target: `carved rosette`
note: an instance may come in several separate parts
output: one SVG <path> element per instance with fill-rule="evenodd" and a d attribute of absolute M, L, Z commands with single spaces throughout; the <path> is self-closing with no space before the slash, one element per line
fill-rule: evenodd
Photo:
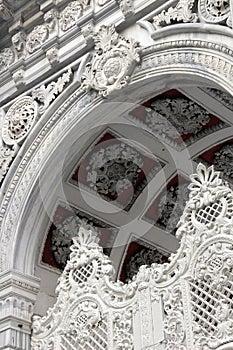
<path fill-rule="evenodd" d="M 21 143 L 26 137 L 34 124 L 37 116 L 37 103 L 30 97 L 23 97 L 17 101 L 11 106 L 6 114 L 1 116 L 0 121 L 1 126 L 0 145 L 0 181 L 3 179 L 8 170 L 10 165 L 18 150 Z"/>
<path fill-rule="evenodd" d="M 139 47 L 138 43 L 131 39 L 127 39 L 119 35 L 115 30 L 114 25 L 108 26 L 102 26 L 94 38 L 95 44 L 95 53 L 91 63 L 87 64 L 85 71 L 82 77 L 82 86 L 85 90 L 94 89 L 98 91 L 100 95 L 105 96 L 109 95 L 112 91 L 120 89 L 128 83 L 130 75 L 136 63 L 140 61 L 139 52 Z"/>
<path fill-rule="evenodd" d="M 199 0 L 198 4 L 198 8 L 200 17 L 204 19 L 206 22 L 213 23 L 220 23 L 226 20 L 227 20 L 227 24 L 230 26 L 231 19 L 230 18 L 230 0 L 203 0 Z"/>
<path fill-rule="evenodd" d="M 4 142 L 8 145 L 19 144 L 27 135 L 34 124 L 37 116 L 38 111 L 37 104 L 32 98 L 27 96 L 20 99 L 13 104 L 8 111 L 5 116 L 2 128 L 2 138 Z"/>

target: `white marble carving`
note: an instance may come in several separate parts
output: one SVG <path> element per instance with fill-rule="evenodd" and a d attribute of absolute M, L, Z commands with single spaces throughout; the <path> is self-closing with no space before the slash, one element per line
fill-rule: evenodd
<path fill-rule="evenodd" d="M 72 73 L 71 69 L 68 69 L 68 71 L 62 74 L 57 80 L 50 83 L 46 86 L 42 85 L 38 88 L 34 89 L 32 92 L 32 96 L 35 101 L 38 101 L 39 105 L 39 111 L 40 113 L 44 113 L 45 111 L 51 103 L 64 89 L 67 84 L 71 81 Z"/>
<path fill-rule="evenodd" d="M 82 86 L 85 90 L 94 89 L 98 91 L 101 96 L 106 96 L 113 91 L 120 89 L 128 83 L 130 74 L 136 63 L 140 61 L 139 52 L 139 45 L 133 40 L 124 38 L 117 33 L 113 25 L 109 26 L 102 26 L 99 31 L 94 37 L 95 43 L 95 53 L 91 62 L 87 64 L 85 71 L 82 77 Z"/>
<path fill-rule="evenodd" d="M 37 115 L 38 111 L 37 104 L 31 97 L 27 96 L 20 99 L 13 104 L 9 109 L 6 114 L 3 122 L 2 131 L 2 139 L 7 145 L 11 145 L 16 143 L 18 144 L 25 138 L 35 122 Z"/>
<path fill-rule="evenodd" d="M 136 276 L 127 284 L 112 281 L 111 277 L 113 272 L 109 259 L 103 253 L 97 242 L 97 233 L 81 227 L 74 242 L 70 259 L 61 277 L 57 288 L 58 300 L 54 307 L 48 310 L 47 315 L 43 317 L 34 316 L 32 342 L 32 350 L 46 349 L 55 345 L 60 349 L 75 350 L 78 344 L 81 350 L 91 348 L 94 343 L 101 349 L 108 349 L 107 344 L 113 344 L 113 349 L 132 350 L 136 344 L 139 349 L 144 347 L 153 348 L 159 332 L 160 345 L 167 350 L 206 349 L 215 349 L 224 344 L 232 344 L 233 339 L 232 286 L 233 253 L 232 249 L 233 241 L 232 235 L 233 193 L 221 179 L 219 172 L 214 171 L 213 166 L 207 169 L 199 163 L 196 174 L 191 176 L 190 197 L 179 224 L 177 235 L 181 238 L 180 247 L 177 252 L 170 257 L 170 262 L 161 265 L 153 263 L 150 268 L 144 265 L 140 267 Z M 99 342 L 100 334 L 102 334 L 101 347 Z M 158 317 L 162 323 L 157 323 Z M 137 344 L 133 343 L 137 338 Z"/>

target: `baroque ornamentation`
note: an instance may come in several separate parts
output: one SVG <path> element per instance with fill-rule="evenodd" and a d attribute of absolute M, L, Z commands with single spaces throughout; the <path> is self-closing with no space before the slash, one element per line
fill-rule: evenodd
<path fill-rule="evenodd" d="M 175 7 L 171 7 L 166 10 L 164 10 L 159 14 L 153 17 L 153 24 L 156 29 L 157 29 L 164 25 L 168 25 L 174 23 L 185 22 L 196 22 L 198 18 L 196 14 L 193 12 L 194 0 L 179 0 L 176 6 Z"/>
<path fill-rule="evenodd" d="M 15 49 L 18 59 L 19 59 L 24 56 L 25 52 L 26 44 L 26 39 L 27 37 L 25 32 L 24 31 L 20 31 L 18 32 L 12 36 L 12 40 L 13 48 Z"/>
<path fill-rule="evenodd" d="M 134 14 L 135 10 L 134 12 L 134 5 L 133 0 L 119 0 L 120 8 L 125 17 L 127 17 Z"/>
<path fill-rule="evenodd" d="M 88 5 L 89 1 L 87 0 L 77 0 L 72 2 L 67 6 L 65 8 L 60 14 L 60 26 L 63 31 L 66 31 L 75 25 L 79 17 L 81 17 L 83 9 L 84 8 Z"/>
<path fill-rule="evenodd" d="M 214 155 L 213 163 L 216 169 L 222 172 L 223 175 L 232 180 L 233 180 L 233 171 L 232 167 L 233 161 L 233 144 L 223 146 L 219 151 L 217 151 Z"/>
<path fill-rule="evenodd" d="M 86 227 L 80 227 L 71 249 L 71 254 L 57 288 L 58 298 L 54 307 L 48 310 L 45 317 L 33 317 L 32 350 L 49 349 L 59 344 L 63 349 L 82 350 L 98 347 L 102 350 L 108 350 L 108 344 L 113 344 L 114 349 L 133 350 L 133 341 L 136 337 L 142 346 L 151 348 L 155 345 L 154 338 L 159 334 L 159 342 L 168 350 L 184 350 L 192 348 L 199 350 L 215 349 L 223 344 L 233 342 L 233 295 L 232 288 L 233 254 L 232 250 L 233 242 L 232 235 L 233 193 L 220 178 L 219 173 L 214 171 L 213 167 L 207 168 L 199 163 L 196 174 L 191 176 L 190 197 L 179 224 L 178 235 L 181 239 L 180 246 L 177 253 L 171 255 L 169 262 L 162 265 L 153 262 L 152 267 L 142 266 L 133 280 L 126 285 L 119 281 L 113 282 L 113 269 L 109 259 L 103 255 L 102 250 L 98 244 L 98 233 Z M 194 225 L 201 217 L 205 219 L 204 226 Z M 226 201 L 224 210 L 217 208 L 220 201 L 224 206 L 224 200 Z M 215 210 L 207 211 L 209 205 L 214 205 Z M 153 324 L 157 325 L 154 331 Z M 206 221 L 212 221 L 211 225 Z"/>
<path fill-rule="evenodd" d="M 18 146 L 17 145 L 9 146 L 2 143 L 0 146 L 0 182 L 1 182 L 9 169 L 10 165 L 18 150 Z"/>
<path fill-rule="evenodd" d="M 220 23 L 224 21 L 225 20 L 227 20 L 227 25 L 231 26 L 230 11 L 230 0 L 220 0 L 216 1 L 210 0 L 199 0 L 198 2 L 198 6 L 199 14 L 206 22 L 213 23 Z"/>
<path fill-rule="evenodd" d="M 52 248 L 54 256 L 57 262 L 64 268 L 66 264 L 69 257 L 70 252 L 70 248 L 72 244 L 72 240 L 81 226 L 85 227 L 88 229 L 94 229 L 93 223 L 88 223 L 86 219 L 81 219 L 76 216 L 71 216 L 66 219 L 62 224 L 58 225 L 56 230 L 53 231 L 52 238 Z M 97 231 L 99 235 L 100 237 L 100 232 Z"/>
<path fill-rule="evenodd" d="M 14 53 L 12 49 L 10 48 L 6 48 L 1 51 L 0 52 L 0 72 L 6 70 L 14 61 Z"/>
<path fill-rule="evenodd" d="M 181 135 L 191 133 L 197 134 L 202 128 L 205 125 L 209 122 L 210 118 L 208 111 L 203 108 L 193 101 L 185 98 L 180 98 L 172 99 L 166 98 L 166 99 L 154 101 L 151 105 L 152 109 L 155 113 L 148 113 L 146 120 L 147 124 L 154 130 L 158 128 L 157 124 L 161 127 L 163 120 L 160 116 L 165 117 L 170 123 L 174 126 L 175 130 L 174 131 L 171 127 L 164 130 L 164 127 L 157 132 L 163 132 L 170 133 L 169 137 L 177 137 L 177 135 Z M 162 121 L 157 123 L 157 121 L 157 120 Z M 171 129 L 171 132 L 168 130 Z"/>
<path fill-rule="evenodd" d="M 166 228 L 166 231 L 173 233 L 175 229 L 183 212 L 185 204 L 188 199 L 188 184 L 180 184 L 175 186 L 171 186 L 160 198 L 158 205 L 159 217 L 159 224 Z"/>
<path fill-rule="evenodd" d="M 179 0 L 175 6 L 167 8 L 157 15 L 153 17 L 153 26 L 157 29 L 164 26 L 182 22 L 185 23 L 194 23 L 200 20 L 209 23 L 217 24 L 221 24 L 226 20 L 226 25 L 230 27 L 232 26 L 232 22 L 230 14 L 230 0 L 222 0 L 218 1 L 210 0 L 198 0 L 198 11 L 196 10 L 195 1 L 193 0 Z"/>
<path fill-rule="evenodd" d="M 34 124 L 37 116 L 37 103 L 30 97 L 23 97 L 17 101 L 10 107 L 5 116 L 2 127 L 2 138 L 4 142 L 8 145 L 19 144 L 27 135 L 30 130 Z"/>
<path fill-rule="evenodd" d="M 221 103 L 227 108 L 233 111 L 233 97 L 228 93 L 218 89 L 206 87 L 202 87 L 201 90 L 202 90 L 209 95 Z"/>
<path fill-rule="evenodd" d="M 132 314 L 132 310 L 127 310 L 122 313 L 118 312 L 114 313 L 113 320 L 113 330 L 114 334 L 113 339 L 114 345 L 114 349 L 125 350 L 133 350 L 134 348 L 133 343 Z"/>
<path fill-rule="evenodd" d="M 140 266 L 145 265 L 150 265 L 153 263 L 161 264 L 164 263 L 164 259 L 166 259 L 169 255 L 170 254 L 157 248 L 152 249 L 148 248 L 143 248 L 143 249 L 133 255 L 130 259 L 126 266 L 126 281 L 132 280 L 134 276 L 138 273 L 139 269 Z"/>
<path fill-rule="evenodd" d="M 65 86 L 70 82 L 72 76 L 72 72 L 70 68 L 68 71 L 62 74 L 64 75 L 60 76 L 56 82 L 52 82 L 47 85 L 47 86 L 43 85 L 38 88 L 34 89 L 32 93 L 32 96 L 34 100 L 39 102 L 39 112 L 43 114 L 53 100 L 63 91 Z"/>
<path fill-rule="evenodd" d="M 109 26 L 102 26 L 99 31 L 94 37 L 95 45 L 95 53 L 91 62 L 86 65 L 86 68 L 82 78 L 82 86 L 85 90 L 94 89 L 98 91 L 100 95 L 105 96 L 115 90 L 120 89 L 128 83 L 130 75 L 136 63 L 140 61 L 139 52 L 139 45 L 133 40 L 124 38 L 117 33 L 113 25 Z"/>
<path fill-rule="evenodd" d="M 161 291 L 162 296 L 164 311 L 164 328 L 165 338 L 163 342 L 165 345 L 166 350 L 186 350 L 185 341 L 185 336 L 184 315 L 181 288 L 179 285 L 175 285 L 170 288 L 162 292 Z"/>
<path fill-rule="evenodd" d="M 109 196 L 114 199 L 116 199 L 119 193 L 135 184 L 135 183 L 143 165 L 143 159 L 139 153 L 124 143 L 119 143 L 110 145 L 105 148 L 101 147 L 98 151 L 93 153 L 89 161 L 86 178 L 90 186 L 102 196 Z"/>
<path fill-rule="evenodd" d="M 208 346 L 208 348 L 213 349 L 226 342 L 232 340 L 233 328 L 233 317 L 232 308 L 233 304 L 232 299 L 233 295 L 232 288 L 232 279 L 233 275 L 232 271 L 233 267 L 233 256 L 231 243 L 218 243 L 218 242 L 209 246 L 207 250 L 200 255 L 197 260 L 194 269 L 194 279 L 190 281 L 190 291 L 192 303 L 192 311 L 194 323 L 193 326 L 194 337 L 196 342 L 195 347 L 199 350 L 203 349 Z"/>

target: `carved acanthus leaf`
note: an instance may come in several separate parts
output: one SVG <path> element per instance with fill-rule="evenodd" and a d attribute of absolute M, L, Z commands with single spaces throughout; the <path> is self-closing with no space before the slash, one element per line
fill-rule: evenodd
<path fill-rule="evenodd" d="M 179 0 L 176 6 L 175 7 L 171 7 L 166 10 L 164 10 L 153 18 L 153 24 L 156 29 L 157 29 L 164 25 L 168 25 L 173 23 L 174 22 L 196 22 L 198 18 L 196 14 L 192 12 L 192 9 L 194 4 L 194 0 Z"/>
<path fill-rule="evenodd" d="M 68 71 L 62 74 L 64 75 L 60 76 L 56 82 L 52 82 L 47 85 L 47 86 L 43 85 L 38 88 L 34 89 L 32 93 L 32 97 L 37 101 L 39 102 L 39 109 L 40 113 L 43 113 L 54 99 L 63 91 L 65 86 L 70 82 L 72 76 L 72 72 L 70 68 Z"/>
<path fill-rule="evenodd" d="M 129 75 L 134 67 L 135 63 L 140 61 L 138 43 L 131 39 L 127 39 L 119 35 L 115 30 L 114 25 L 108 26 L 102 26 L 94 38 L 95 42 L 95 53 L 92 59 L 91 63 L 87 64 L 85 71 L 82 78 L 82 86 L 85 90 L 94 89 L 99 91 L 100 95 L 106 96 L 114 90 L 120 89 L 128 83 L 129 79 Z"/>

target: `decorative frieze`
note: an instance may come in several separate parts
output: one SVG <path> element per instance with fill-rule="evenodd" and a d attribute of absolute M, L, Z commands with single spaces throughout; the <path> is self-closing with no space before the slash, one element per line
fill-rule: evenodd
<path fill-rule="evenodd" d="M 78 0 L 70 3 L 59 13 L 57 9 L 53 8 L 44 14 L 44 22 L 41 24 L 36 26 L 27 34 L 22 30 L 18 31 L 17 33 L 12 36 L 12 47 L 4 48 L 0 53 L 0 72 L 7 70 L 9 66 L 16 62 L 18 60 L 22 58 L 26 59 L 29 56 L 35 52 L 41 49 L 44 43 L 49 40 L 55 36 L 61 36 L 69 29 L 76 26 L 77 20 L 84 14 L 85 10 L 89 8 L 89 0 Z M 48 59 L 51 55 L 51 51 L 48 55 Z"/>
<path fill-rule="evenodd" d="M 231 14 L 230 7 L 230 0 L 223 1 L 205 0 L 198 0 L 198 4 L 196 5 L 194 0 L 180 0 L 176 1 L 176 5 L 172 7 L 169 7 L 160 13 L 153 17 L 152 24 L 156 30 L 164 26 L 180 23 L 188 23 L 203 22 L 214 24 L 224 24 L 230 27 L 232 26 Z"/>
<path fill-rule="evenodd" d="M 94 37 L 95 45 L 95 53 L 91 62 L 86 65 L 85 71 L 82 77 L 82 87 L 86 90 L 94 89 L 98 91 L 101 96 L 106 96 L 115 90 L 118 90 L 127 85 L 129 81 L 129 76 L 136 64 L 140 61 L 139 52 L 139 44 L 131 39 L 127 39 L 117 33 L 113 24 L 110 26 L 102 26 L 99 31 Z"/>

